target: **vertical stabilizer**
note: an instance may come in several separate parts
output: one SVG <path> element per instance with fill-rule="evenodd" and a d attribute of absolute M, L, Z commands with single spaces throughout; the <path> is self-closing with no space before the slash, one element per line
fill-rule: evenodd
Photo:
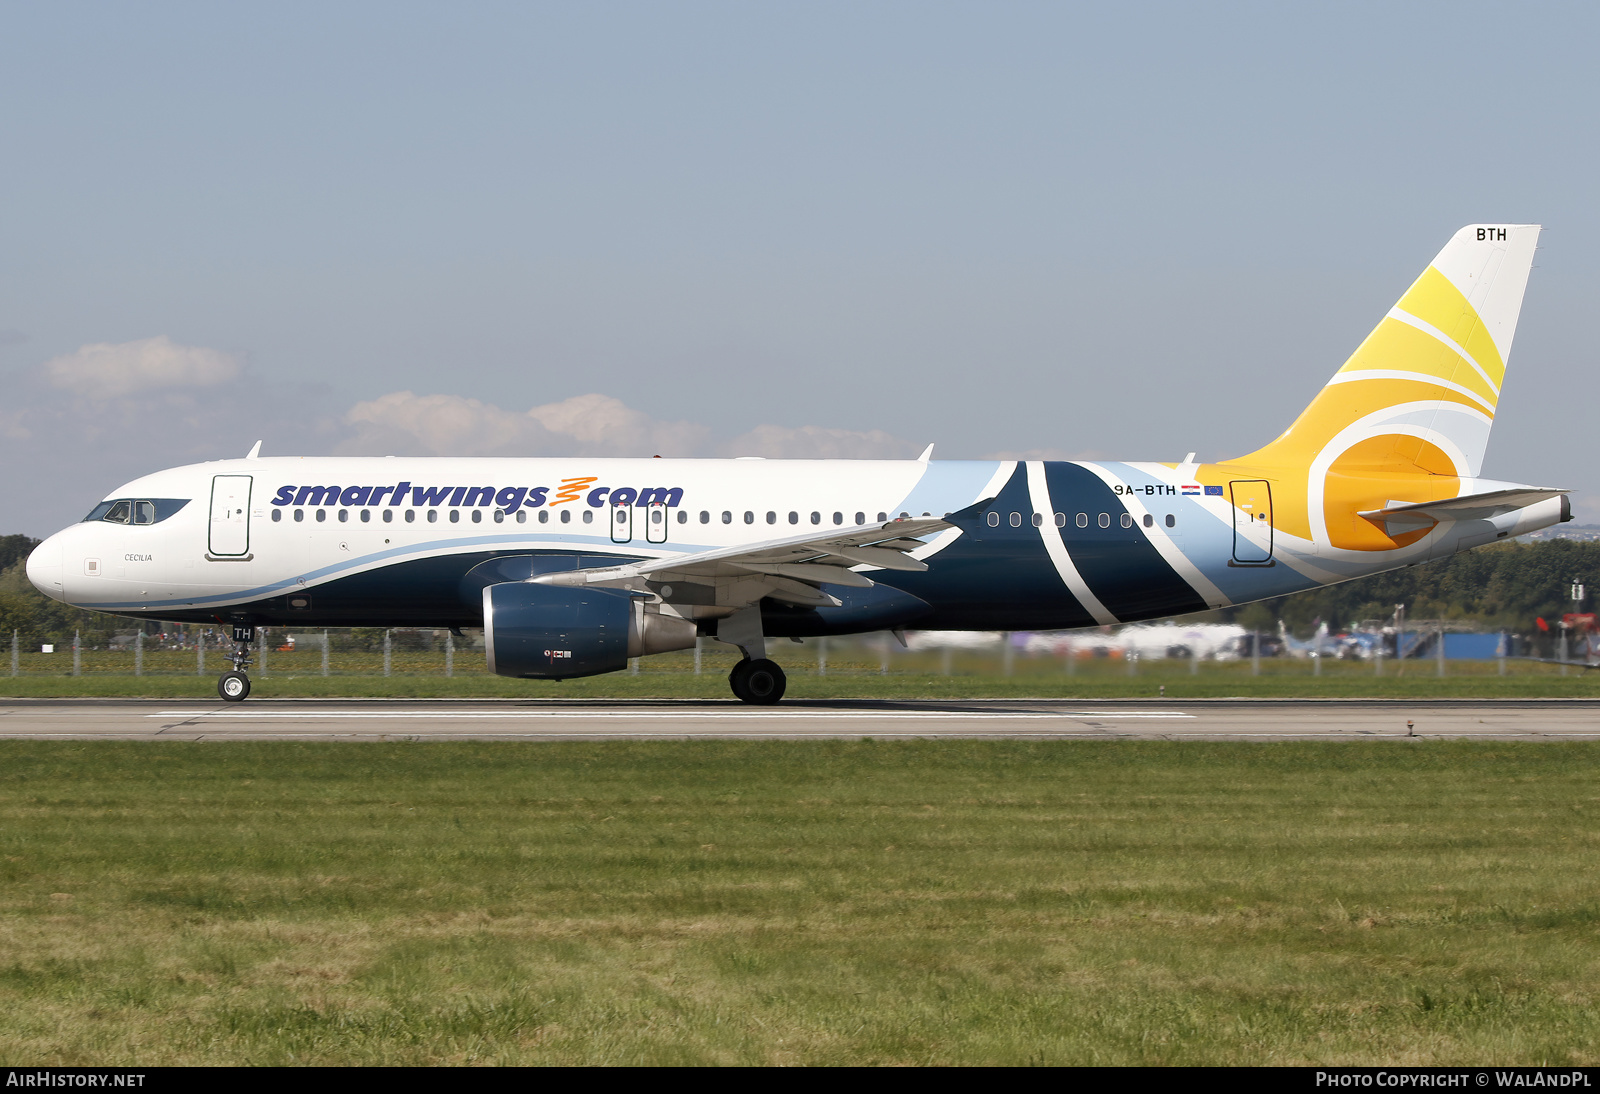
<path fill-rule="evenodd" d="M 1227 463 L 1255 468 L 1286 486 L 1304 482 L 1303 510 L 1284 514 L 1293 531 L 1316 538 L 1325 504 L 1335 506 L 1342 525 L 1348 484 L 1395 478 L 1422 484 L 1414 491 L 1398 491 L 1391 496 L 1399 500 L 1419 491 L 1435 498 L 1456 496 L 1459 479 L 1479 476 L 1541 227 L 1539 225 L 1469 225 L 1457 233 L 1287 431 L 1262 449 Z"/>

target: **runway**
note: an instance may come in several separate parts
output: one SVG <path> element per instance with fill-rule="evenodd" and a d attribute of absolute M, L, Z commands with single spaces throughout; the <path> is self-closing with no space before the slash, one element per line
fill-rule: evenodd
<path fill-rule="evenodd" d="M 0 739 L 81 740 L 289 740 L 354 741 L 451 740 L 506 741 L 912 738 L 1250 740 L 1473 738 L 1500 740 L 1600 740 L 1600 700 L 1361 701 L 1357 700 L 977 700 L 949 701 L 795 700 L 773 708 L 755 708 L 730 700 L 491 700 L 253 699 L 237 705 L 219 701 L 86 699 L 0 699 Z"/>

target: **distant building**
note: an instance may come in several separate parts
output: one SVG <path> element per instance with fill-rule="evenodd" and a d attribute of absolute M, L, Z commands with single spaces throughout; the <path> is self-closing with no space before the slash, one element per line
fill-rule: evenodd
<path fill-rule="evenodd" d="M 1582 525 L 1569 523 L 1556 525 L 1533 532 L 1517 539 L 1532 542 L 1558 539 L 1584 541 L 1600 541 L 1600 525 Z"/>

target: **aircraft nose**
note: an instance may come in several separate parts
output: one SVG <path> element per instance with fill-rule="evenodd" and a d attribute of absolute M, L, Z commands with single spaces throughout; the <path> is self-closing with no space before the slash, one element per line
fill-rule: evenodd
<path fill-rule="evenodd" d="M 36 547 L 30 554 L 26 563 L 25 572 L 30 582 L 42 593 L 57 600 L 64 600 L 63 575 L 63 547 L 58 536 L 52 536 Z"/>

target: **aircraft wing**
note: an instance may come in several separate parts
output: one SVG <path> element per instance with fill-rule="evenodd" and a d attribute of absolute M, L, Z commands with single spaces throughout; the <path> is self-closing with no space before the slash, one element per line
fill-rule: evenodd
<path fill-rule="evenodd" d="M 1397 531 L 1418 529 L 1435 523 L 1492 518 L 1570 492 L 1564 489 L 1528 487 L 1515 487 L 1435 501 L 1416 503 L 1392 503 L 1386 508 L 1358 512 L 1360 516 L 1376 523 L 1382 523 Z"/>
<path fill-rule="evenodd" d="M 882 569 L 919 572 L 927 569 L 927 564 L 910 556 L 910 552 L 926 545 L 916 538 L 954 527 L 948 520 L 924 516 L 845 528 L 612 566 L 542 574 L 531 580 L 551 585 L 592 585 L 659 592 L 663 583 L 680 582 L 697 586 L 718 588 L 717 605 L 738 607 L 769 596 L 794 603 L 836 606 L 841 602 L 817 587 L 825 583 L 865 588 L 875 583 L 852 567 L 866 565 Z"/>

